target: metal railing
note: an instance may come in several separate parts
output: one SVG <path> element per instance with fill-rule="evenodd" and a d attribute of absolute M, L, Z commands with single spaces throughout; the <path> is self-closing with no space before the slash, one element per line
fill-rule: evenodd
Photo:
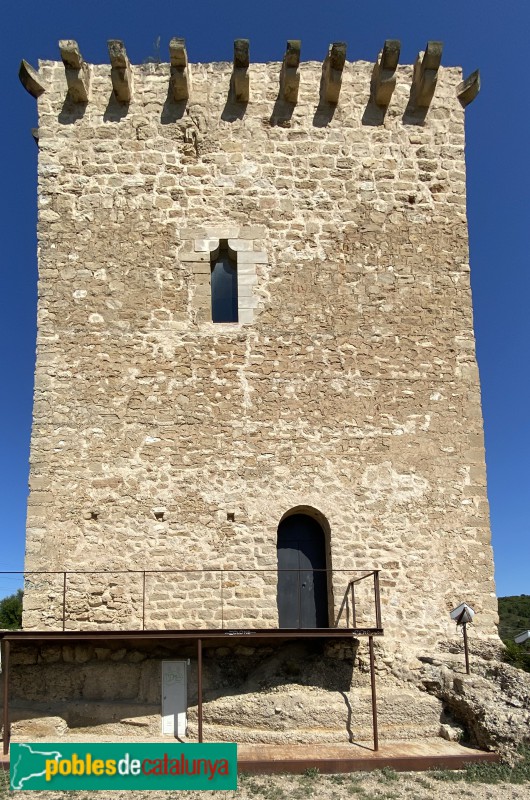
<path fill-rule="evenodd" d="M 293 599 L 298 605 L 298 625 L 293 627 L 302 628 L 302 590 L 309 577 L 325 573 L 328 611 L 328 625 L 317 627 L 365 630 L 382 630 L 379 570 L 317 569 L 262 569 L 204 568 L 200 569 L 128 570 L 77 570 L 3 571 L 0 575 L 20 576 L 24 583 L 24 613 L 31 622 L 29 627 L 36 629 L 35 619 L 40 612 L 45 629 L 56 626 L 64 631 L 87 627 L 105 629 L 105 623 L 98 611 L 107 613 L 111 626 L 127 624 L 131 631 L 168 630 L 184 626 L 225 630 L 242 627 L 267 629 L 278 628 L 277 590 L 280 573 L 293 573 L 297 575 L 297 593 Z M 98 605 L 94 599 L 107 595 Z M 247 624 L 254 620 L 262 624 L 257 625 Z"/>

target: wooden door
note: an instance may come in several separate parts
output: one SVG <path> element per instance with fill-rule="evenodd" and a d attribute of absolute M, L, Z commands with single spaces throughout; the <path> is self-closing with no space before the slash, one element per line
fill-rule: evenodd
<path fill-rule="evenodd" d="M 323 530 L 313 518 L 303 514 L 294 514 L 281 522 L 278 531 L 277 547 L 278 563 L 278 577 L 277 600 L 280 628 L 308 628 L 329 627 L 325 539 Z"/>

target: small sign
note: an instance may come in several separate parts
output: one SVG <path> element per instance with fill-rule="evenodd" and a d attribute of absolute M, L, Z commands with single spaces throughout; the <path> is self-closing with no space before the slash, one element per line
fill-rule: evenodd
<path fill-rule="evenodd" d="M 474 609 L 465 602 L 460 604 L 457 608 L 450 612 L 451 619 L 453 619 L 459 625 L 471 623 L 475 615 Z"/>

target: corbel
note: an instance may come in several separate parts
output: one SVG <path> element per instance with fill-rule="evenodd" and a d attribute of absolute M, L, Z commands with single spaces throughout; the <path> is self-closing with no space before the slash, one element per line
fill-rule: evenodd
<path fill-rule="evenodd" d="M 322 93 L 323 99 L 330 103 L 335 104 L 338 102 L 342 81 L 343 69 L 345 64 L 347 44 L 343 42 L 335 42 L 330 45 L 328 52 L 323 64 L 322 77 Z"/>
<path fill-rule="evenodd" d="M 65 74 L 68 87 L 68 97 L 75 103 L 86 103 L 88 100 L 89 86 L 89 70 L 88 66 L 84 61 L 80 52 L 77 42 L 73 40 L 60 40 L 59 43 L 61 58 L 65 67 Z"/>
<path fill-rule="evenodd" d="M 298 94 L 300 79 L 299 65 L 300 61 L 301 40 L 288 40 L 286 50 L 283 61 L 280 77 L 280 98 L 285 101 L 295 104 L 298 99 Z"/>
<path fill-rule="evenodd" d="M 108 40 L 108 48 L 111 65 L 111 77 L 114 93 L 117 100 L 121 103 L 129 103 L 132 96 L 132 74 L 128 57 L 123 42 L 119 40 Z"/>
<path fill-rule="evenodd" d="M 372 75 L 371 90 L 372 101 L 378 106 L 385 107 L 389 105 L 396 83 L 396 77 L 395 72 L 399 63 L 400 49 L 400 41 L 389 39 L 384 42 L 383 49 L 378 55 Z"/>
<path fill-rule="evenodd" d="M 185 40 L 182 38 L 175 37 L 170 40 L 169 46 L 170 54 L 170 80 L 171 94 L 174 100 L 178 102 L 189 98 L 191 84 Z"/>
<path fill-rule="evenodd" d="M 463 107 L 465 107 L 476 98 L 480 90 L 480 75 L 479 70 L 476 70 L 457 86 L 456 92 L 459 100 Z"/>
<path fill-rule="evenodd" d="M 231 83 L 232 95 L 236 102 L 247 103 L 249 100 L 249 76 L 248 72 L 249 64 L 249 39 L 236 39 L 234 42 L 234 49 L 233 70 L 231 78 Z"/>
<path fill-rule="evenodd" d="M 39 74 L 27 61 L 22 60 L 19 69 L 19 79 L 26 90 L 35 98 L 37 98 L 45 92 L 45 88 L 41 81 Z"/>
<path fill-rule="evenodd" d="M 417 108 L 428 109 L 435 91 L 443 47 L 443 43 L 438 41 L 429 41 L 424 52 L 419 54 L 414 67 L 412 90 L 413 107 Z"/>

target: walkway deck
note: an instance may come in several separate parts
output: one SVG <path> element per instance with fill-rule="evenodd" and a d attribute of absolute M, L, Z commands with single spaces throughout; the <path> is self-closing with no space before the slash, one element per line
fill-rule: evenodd
<path fill-rule="evenodd" d="M 246 773 L 267 774 L 284 773 L 299 774 L 310 768 L 317 768 L 320 773 L 339 773 L 359 771 L 371 771 L 388 767 L 398 771 L 421 771 L 435 768 L 444 769 L 461 769 L 468 763 L 497 763 L 500 759 L 497 754 L 466 747 L 454 742 L 449 742 L 442 739 L 429 739 L 418 741 L 381 742 L 379 751 L 375 752 L 370 744 L 324 745 L 252 745 L 242 744 L 238 746 L 238 770 Z"/>
<path fill-rule="evenodd" d="M 381 742 L 379 751 L 374 752 L 370 744 L 348 744 L 290 745 L 238 744 L 238 768 L 240 772 L 256 774 L 270 774 L 283 773 L 300 774 L 311 768 L 317 768 L 321 774 L 379 770 L 386 767 L 399 771 L 422 771 L 435 768 L 444 769 L 461 769 L 468 763 L 495 763 L 500 760 L 498 755 L 467 747 L 440 739 L 430 739 L 418 741 Z M 65 741 L 117 741 L 109 737 L 74 736 L 65 737 Z M 9 769 L 9 756 L 0 755 L 0 768 Z M 170 742 L 167 736 L 144 741 Z"/>

